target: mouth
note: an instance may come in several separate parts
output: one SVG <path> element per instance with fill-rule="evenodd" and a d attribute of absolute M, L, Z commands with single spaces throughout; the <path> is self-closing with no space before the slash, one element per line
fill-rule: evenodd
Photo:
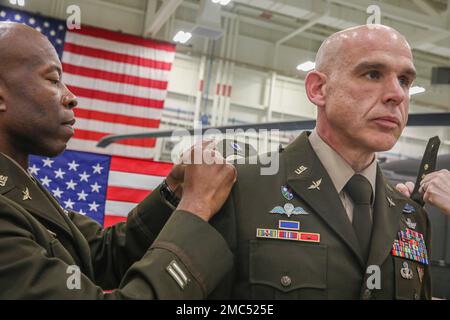
<path fill-rule="evenodd" d="M 73 135 L 74 132 L 74 128 L 73 127 L 76 121 L 75 119 L 72 119 L 61 123 L 62 126 L 69 129 Z"/>
<path fill-rule="evenodd" d="M 384 116 L 386 117 L 380 117 L 373 120 L 378 124 L 383 127 L 390 128 L 396 128 L 401 126 L 401 122 L 398 118 L 389 116 Z"/>

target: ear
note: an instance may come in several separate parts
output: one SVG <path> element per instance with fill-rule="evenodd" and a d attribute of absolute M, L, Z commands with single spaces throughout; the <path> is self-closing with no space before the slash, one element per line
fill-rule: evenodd
<path fill-rule="evenodd" d="M 3 93 L 3 90 L 0 86 L 0 112 L 6 111 L 6 106 Z"/>
<path fill-rule="evenodd" d="M 326 75 L 320 72 L 316 71 L 312 71 L 306 76 L 305 83 L 306 92 L 309 100 L 315 105 L 320 108 L 325 106 L 326 89 L 327 77 Z"/>

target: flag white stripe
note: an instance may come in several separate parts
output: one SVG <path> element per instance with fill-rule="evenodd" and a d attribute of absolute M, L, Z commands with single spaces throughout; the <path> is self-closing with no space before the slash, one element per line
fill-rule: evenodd
<path fill-rule="evenodd" d="M 134 76 L 167 82 L 169 79 L 170 71 L 161 70 L 137 65 L 118 62 L 98 58 L 94 58 L 65 51 L 62 58 L 62 62 L 74 65 L 77 65 L 93 69 L 110 72 L 121 74 Z M 63 82 L 64 78 L 65 72 L 63 76 Z"/>
<path fill-rule="evenodd" d="M 149 159 L 154 157 L 155 152 L 154 148 L 143 147 L 122 145 L 118 144 L 112 144 L 105 148 L 100 148 L 96 147 L 97 141 L 84 140 L 72 138 L 67 145 L 68 149 L 76 150 L 80 150 L 90 152 L 109 155 L 113 154 L 119 156 L 131 157 L 142 159 Z"/>
<path fill-rule="evenodd" d="M 80 129 L 99 132 L 105 133 L 124 134 L 131 134 L 138 133 L 149 132 L 153 130 L 158 132 L 158 128 L 152 128 L 136 126 L 108 122 L 88 119 L 80 117 L 77 117 L 76 122 L 74 126 L 75 130 Z"/>
<path fill-rule="evenodd" d="M 130 55 L 143 58 L 155 60 L 163 62 L 172 63 L 174 59 L 175 52 L 169 52 L 164 50 L 160 50 L 116 41 L 109 40 L 91 36 L 85 35 L 69 32 L 67 32 L 65 42 L 92 48 L 104 50 L 122 54 Z"/>
<path fill-rule="evenodd" d="M 65 73 L 64 78 L 64 83 L 68 85 L 78 86 L 78 87 L 95 90 L 98 90 L 106 92 L 110 92 L 116 94 L 121 94 L 143 98 L 163 101 L 166 96 L 166 90 L 157 89 L 140 86 L 136 86 L 131 84 L 116 82 L 76 75 L 75 74 Z"/>
<path fill-rule="evenodd" d="M 128 116 L 139 117 L 143 118 L 156 119 L 161 119 L 163 109 L 153 108 L 148 108 L 112 102 L 93 99 L 89 99 L 81 97 L 77 97 L 78 103 L 77 109 L 91 110 L 110 113 Z"/>
<path fill-rule="evenodd" d="M 164 177 L 147 175 L 130 173 L 124 172 L 114 171 L 110 171 L 109 177 L 108 186 L 112 186 L 125 188 L 129 188 L 143 190 L 152 190 L 156 188 L 164 179 Z"/>
<path fill-rule="evenodd" d="M 114 216 L 127 217 L 131 210 L 135 208 L 137 205 L 137 203 L 125 202 L 107 200 L 105 204 L 105 215 Z"/>

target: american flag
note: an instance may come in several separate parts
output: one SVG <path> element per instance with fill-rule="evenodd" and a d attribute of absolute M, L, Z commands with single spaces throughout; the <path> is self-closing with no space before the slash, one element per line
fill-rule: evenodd
<path fill-rule="evenodd" d="M 172 168 L 172 164 L 152 161 L 155 143 L 155 139 L 129 139 L 102 149 L 94 147 L 99 139 L 109 134 L 122 134 L 148 131 L 150 127 L 158 129 L 166 94 L 169 74 L 174 57 L 175 46 L 171 44 L 150 40 L 96 28 L 83 26 L 81 30 L 68 31 L 64 21 L 41 16 L 0 6 L 0 21 L 12 21 L 26 24 L 43 33 L 52 42 L 62 61 L 64 71 L 63 80 L 78 97 L 79 105 L 74 110 L 77 119 L 74 138 L 69 142 L 67 151 L 53 159 L 31 156 L 29 170 L 54 196 L 63 208 L 79 212 L 91 217 L 105 226 L 126 220 L 127 213 L 143 199 L 159 184 Z"/>
<path fill-rule="evenodd" d="M 75 211 L 90 217 L 106 227 L 121 221 L 125 221 L 127 214 L 155 188 L 159 185 L 172 168 L 172 164 L 168 163 L 155 162 L 151 160 L 130 158 L 67 150 L 57 157 L 51 158 L 34 156 L 30 156 L 29 172 L 38 179 L 41 183 L 57 200 L 64 209 Z"/>
<path fill-rule="evenodd" d="M 55 47 L 62 61 L 64 73 L 63 80 L 78 98 L 78 107 L 74 109 L 77 120 L 74 137 L 68 144 L 68 149 L 99 153 L 149 159 L 154 157 L 155 139 L 131 139 L 120 141 L 104 149 L 95 147 L 98 140 L 110 134 L 125 134 L 145 132 L 159 127 L 167 91 L 168 80 L 175 54 L 175 45 L 139 37 L 82 25 L 80 30 L 68 30 L 63 20 L 48 18 L 0 6 L 0 20 L 24 23 L 43 33 Z"/>

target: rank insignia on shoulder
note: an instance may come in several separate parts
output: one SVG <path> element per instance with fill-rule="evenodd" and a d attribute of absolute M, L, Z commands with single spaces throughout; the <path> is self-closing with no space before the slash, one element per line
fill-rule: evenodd
<path fill-rule="evenodd" d="M 314 233 L 310 233 L 291 231 L 284 230 L 266 229 L 258 228 L 257 230 L 256 237 L 259 238 L 273 239 L 286 240 L 305 242 L 320 243 L 320 234 Z"/>
<path fill-rule="evenodd" d="M 274 207 L 270 212 L 270 213 L 277 214 L 284 214 L 288 216 L 289 219 L 292 215 L 306 215 L 310 214 L 308 213 L 301 207 L 296 207 L 292 204 L 291 203 L 287 203 L 283 206 L 285 207 L 278 206 Z"/>
<path fill-rule="evenodd" d="M 292 190 L 287 186 L 285 185 L 281 187 L 281 192 L 284 198 L 289 201 L 293 199 L 294 197 Z"/>
<path fill-rule="evenodd" d="M 416 211 L 414 207 L 415 206 L 410 205 L 412 204 L 407 203 L 407 205 L 406 203 L 403 209 L 403 213 L 406 214 L 411 214 L 415 212 Z"/>
<path fill-rule="evenodd" d="M 4 187 L 5 186 L 8 179 L 8 176 L 6 176 L 0 175 L 0 187 Z"/>
<path fill-rule="evenodd" d="M 300 230 L 300 222 L 296 221 L 292 221 L 280 220 L 278 223 L 278 227 L 279 229 L 292 230 Z"/>

